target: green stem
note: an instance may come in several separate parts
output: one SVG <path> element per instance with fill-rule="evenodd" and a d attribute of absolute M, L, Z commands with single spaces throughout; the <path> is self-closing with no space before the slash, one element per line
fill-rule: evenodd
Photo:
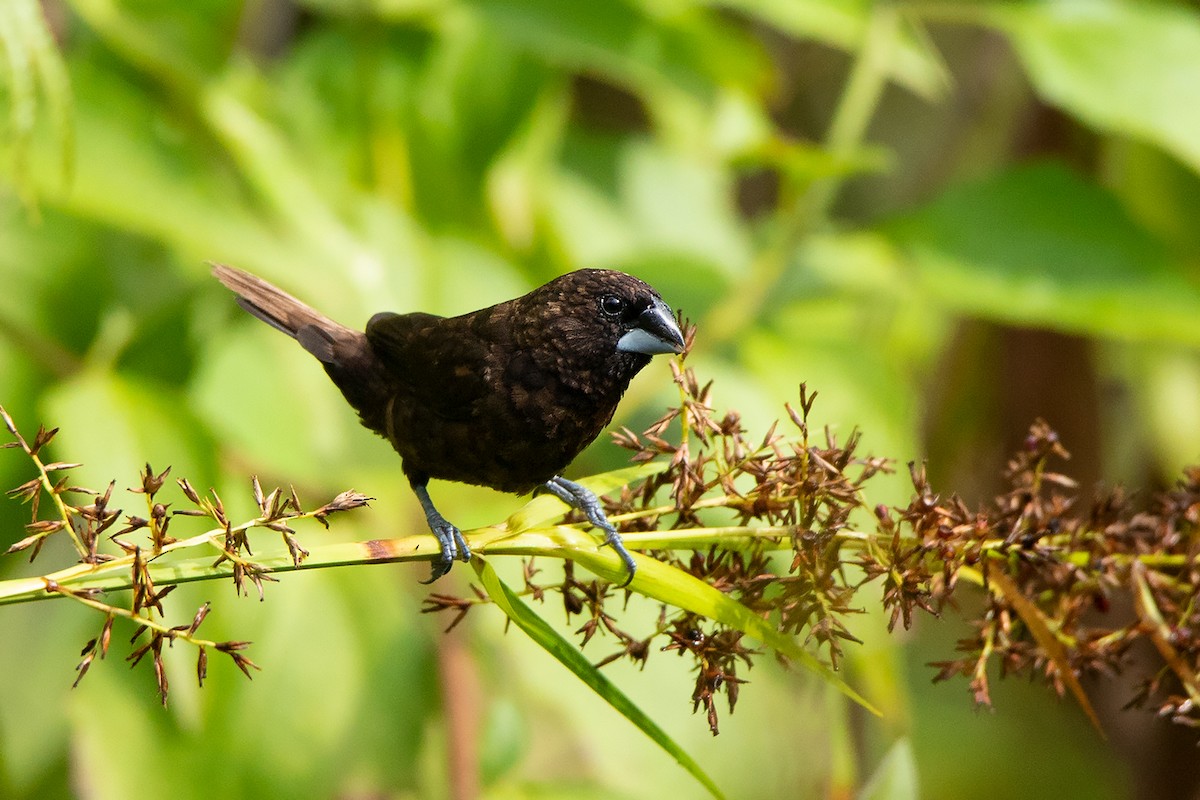
<path fill-rule="evenodd" d="M 309 556 L 297 566 L 288 550 L 267 554 L 241 566 L 266 574 L 338 567 L 430 560 L 439 552 L 432 536 L 426 534 L 311 547 Z M 596 538 L 581 526 L 553 525 L 529 529 L 515 534 L 502 527 L 487 527 L 465 532 L 472 550 L 481 556 L 529 556 L 578 559 L 582 555 L 595 555 L 598 546 Z M 42 576 L 0 581 L 0 605 L 14 604 L 91 591 L 119 591 L 131 588 L 132 555 L 97 564 L 80 564 Z M 766 550 L 789 550 L 795 526 L 726 526 L 624 533 L 623 540 L 631 550 L 685 550 L 706 548 L 717 544 L 732 548 L 756 544 Z M 163 557 L 173 552 L 206 544 L 226 553 L 220 542 L 226 531 L 222 528 L 169 544 L 145 566 L 155 587 L 232 577 L 237 564 L 227 558 L 215 563 L 211 555 L 171 561 Z M 1195 560 L 1185 555 L 1148 555 L 1126 558 L 1149 567 L 1183 568 Z M 850 548 L 871 548 L 881 533 L 843 529 L 834 538 Z M 1001 539 L 981 543 L 981 551 L 990 558 L 1005 559 L 1008 548 Z M 964 566 L 958 572 L 962 579 L 982 586 L 984 581 L 980 570 Z M 1062 559 L 1071 563 L 1086 563 L 1090 556 L 1083 552 L 1064 552 Z M 230 529 L 236 532 L 259 526 L 261 518 Z"/>
<path fill-rule="evenodd" d="M 749 278 L 729 300 L 716 308 L 702 326 L 706 343 L 710 345 L 729 340 L 757 316 L 791 263 L 794 250 L 807 233 L 827 223 L 830 209 L 846 178 L 840 175 L 815 180 L 776 216 L 777 226 L 772 240 L 755 261 Z M 874 8 L 842 96 L 832 118 L 824 144 L 825 149 L 834 157 L 848 157 L 861 146 L 870 120 L 878 106 L 881 95 L 888 82 L 888 66 L 898 40 L 899 11 L 889 3 L 880 3 Z"/>
<path fill-rule="evenodd" d="M 254 559 L 253 567 L 262 574 L 347 566 L 430 560 L 439 552 L 434 539 L 426 534 L 393 539 L 382 539 L 312 547 L 309 556 L 297 566 L 287 550 Z M 95 565 L 81 564 L 43 576 L 0 581 L 0 605 L 48 599 L 63 593 L 50 590 L 49 586 L 62 587 L 74 592 L 123 590 L 131 588 L 130 568 L 133 557 L 125 557 Z M 481 555 L 513 555 L 567 558 L 577 551 L 597 549 L 597 539 L 579 528 L 568 525 L 534 529 L 513 535 L 500 528 L 483 528 L 468 532 L 471 549 Z M 692 549 L 718 543 L 731 544 L 765 538 L 768 549 L 790 547 L 791 527 L 783 526 L 701 528 L 678 531 L 626 533 L 622 538 L 633 549 Z M 213 531 L 165 546 L 161 554 L 145 566 L 155 587 L 231 577 L 236 566 L 228 560 L 215 565 L 211 556 L 168 561 L 160 557 L 174 550 L 214 541 L 224 531 Z"/>
<path fill-rule="evenodd" d="M 866 29 L 863 42 L 854 63 L 844 92 L 835 111 L 824 145 L 832 156 L 845 158 L 861 147 L 870 120 L 876 110 L 888 80 L 888 67 L 898 40 L 899 11 L 889 3 L 880 3 L 875 7 Z M 823 223 L 845 180 L 844 175 L 813 181 L 799 204 L 800 212 L 787 234 L 789 247 L 794 245 L 809 223 Z"/>
<path fill-rule="evenodd" d="M 63 500 L 60 493 L 55 490 L 55 482 L 51 480 L 45 465 L 40 456 L 18 431 L 10 417 L 4 409 L 0 406 L 0 417 L 21 448 L 37 467 L 39 474 L 39 480 L 42 488 L 52 499 L 64 528 L 67 532 L 80 556 L 86 558 L 89 554 L 73 524 L 74 517 Z"/>
<path fill-rule="evenodd" d="M 184 641 L 199 647 L 206 647 L 217 648 L 218 642 L 197 638 L 186 630 L 177 630 L 159 621 L 127 609 L 110 605 L 96 600 L 63 587 L 51 584 L 47 591 L 67 597 L 89 607 L 105 613 L 125 618 L 156 632 L 161 633 L 170 638 Z"/>
<path fill-rule="evenodd" d="M 313 549 L 311 556 L 298 566 L 293 563 L 290 553 L 285 550 L 255 560 L 254 565 L 264 574 L 372 563 L 389 563 L 402 560 L 429 559 L 435 551 L 428 536 L 416 536 L 403 539 L 329 545 Z M 131 588 L 131 580 L 127 565 L 117 566 L 123 559 L 94 566 L 80 565 L 47 576 L 0 581 L 0 605 L 12 604 L 47 599 L 64 594 L 48 587 L 64 587 L 73 592 L 96 591 L 119 591 Z M 146 566 L 154 586 L 164 587 L 170 585 L 232 577 L 236 563 L 226 560 L 216 565 L 210 556 L 173 561 L 153 560 Z M 416 549 L 424 545 L 419 556 Z"/>

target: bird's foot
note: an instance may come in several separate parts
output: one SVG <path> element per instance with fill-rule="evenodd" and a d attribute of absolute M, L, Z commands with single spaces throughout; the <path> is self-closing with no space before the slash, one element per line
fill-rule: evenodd
<path fill-rule="evenodd" d="M 441 547 L 441 554 L 432 564 L 432 569 L 430 577 L 420 583 L 428 585 L 449 572 L 455 560 L 469 562 L 471 558 L 471 551 L 460 530 L 437 514 L 435 519 L 429 518 L 430 529 L 437 538 Z"/>
<path fill-rule="evenodd" d="M 430 578 L 420 583 L 427 585 L 448 573 L 456 559 L 467 563 L 471 558 L 471 551 L 461 531 L 454 525 L 445 519 L 434 507 L 424 486 L 413 486 L 414 490 L 421 504 L 431 531 L 438 540 L 441 548 L 440 557 L 433 562 Z"/>
<path fill-rule="evenodd" d="M 605 531 L 603 546 L 611 546 L 626 567 L 627 577 L 617 588 L 624 588 L 630 584 L 636 572 L 637 566 L 632 556 L 623 543 L 622 538 L 616 528 L 606 517 L 601 501 L 592 491 L 578 483 L 556 476 L 544 484 L 547 490 L 572 507 L 582 511 L 592 525 Z"/>

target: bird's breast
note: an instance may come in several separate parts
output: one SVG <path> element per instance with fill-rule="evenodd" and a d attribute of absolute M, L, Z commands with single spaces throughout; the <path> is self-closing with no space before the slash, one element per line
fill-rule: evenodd
<path fill-rule="evenodd" d="M 482 379 L 489 389 L 471 401 L 466 410 L 449 399 L 442 406 L 420 402 L 400 388 L 390 408 L 391 430 L 387 436 L 403 459 L 407 474 L 481 485 L 512 493 L 525 493 L 562 472 L 573 459 L 602 432 L 612 418 L 628 380 L 614 382 L 586 372 L 574 374 L 568 380 L 527 353 L 518 352 L 508 359 L 494 360 L 482 368 Z"/>

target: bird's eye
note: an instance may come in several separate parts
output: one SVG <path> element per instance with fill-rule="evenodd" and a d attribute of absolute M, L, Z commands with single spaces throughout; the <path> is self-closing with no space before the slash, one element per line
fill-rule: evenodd
<path fill-rule="evenodd" d="M 611 295 L 607 295 L 601 299 L 600 303 L 602 311 L 607 315 L 612 316 L 619 316 L 625 308 L 625 302 L 621 298 Z"/>

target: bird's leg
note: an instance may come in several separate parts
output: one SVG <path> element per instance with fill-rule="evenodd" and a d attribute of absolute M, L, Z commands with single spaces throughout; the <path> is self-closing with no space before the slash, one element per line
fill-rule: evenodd
<path fill-rule="evenodd" d="M 466 562 L 471 560 L 471 551 L 460 530 L 441 515 L 435 507 L 424 483 L 413 483 L 412 488 L 418 499 L 425 514 L 429 527 L 440 543 L 441 549 L 440 559 L 433 561 L 431 577 L 421 583 L 428 584 L 447 574 L 456 558 Z"/>
<path fill-rule="evenodd" d="M 599 498 L 590 490 L 579 484 L 556 475 L 544 484 L 548 491 L 570 506 L 583 512 L 592 525 L 605 531 L 604 545 L 611 546 L 618 555 L 626 567 L 628 574 L 626 579 L 618 588 L 624 588 L 632 581 L 637 567 L 631 555 L 624 545 L 621 536 L 606 516 Z"/>

